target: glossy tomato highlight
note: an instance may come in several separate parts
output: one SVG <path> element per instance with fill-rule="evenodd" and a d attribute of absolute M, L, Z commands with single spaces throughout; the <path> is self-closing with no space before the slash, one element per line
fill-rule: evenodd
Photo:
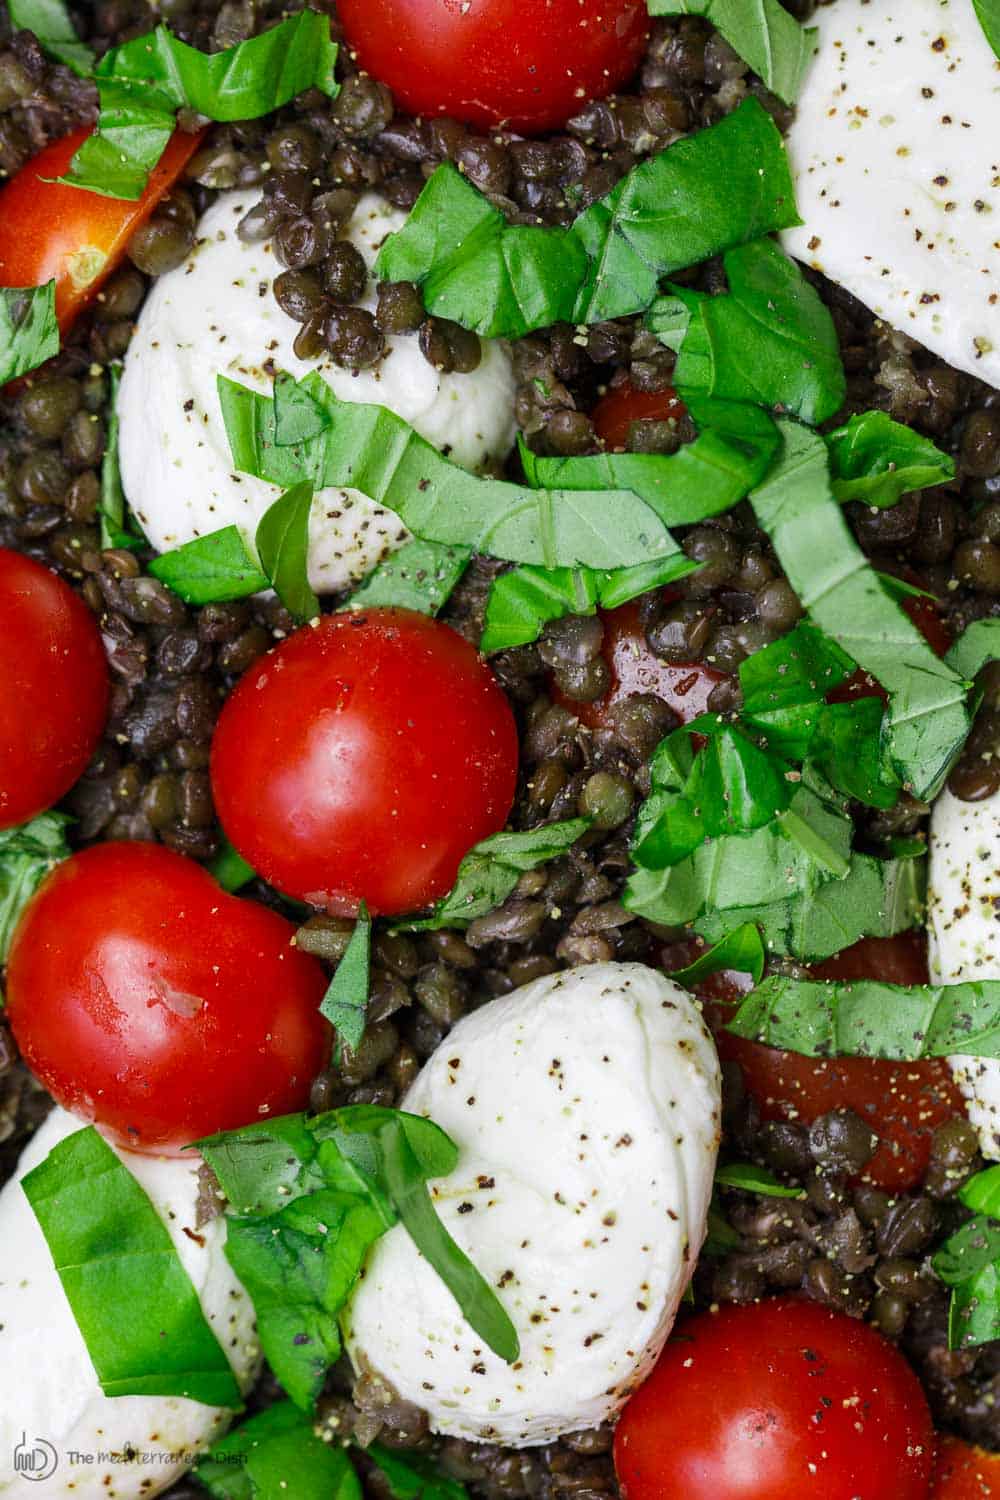
<path fill-rule="evenodd" d="M 814 1303 L 783 1297 L 743 1306 L 729 1306 L 685 1320 L 676 1330 L 649 1379 L 628 1402 L 617 1427 L 614 1448 L 615 1467 L 625 1500 L 876 1500 L 926 1500 L 935 1447 L 930 1413 L 917 1376 L 892 1345 L 867 1325 Z"/>
<path fill-rule="evenodd" d="M 107 714 L 109 683 L 105 654 L 97 625 L 83 601 L 53 572 L 19 553 L 0 548 L 0 829 L 15 826 L 53 805 L 70 789 L 87 765 L 100 738 Z"/>
<path fill-rule="evenodd" d="M 318 1012 L 327 981 L 319 963 L 293 946 L 294 926 L 261 904 L 227 895 L 200 865 L 157 844 L 109 842 L 76 855 L 54 869 L 28 907 L 15 932 L 7 970 L 7 1015 L 20 1049 L 31 1070 L 63 1107 L 107 1128 L 120 1144 L 137 1150 L 174 1152 L 203 1136 L 305 1108 L 312 1080 L 327 1061 L 333 1032 Z"/>
<path fill-rule="evenodd" d="M 216 806 L 227 835 L 242 856 L 279 890 L 336 914 L 354 914 L 363 899 L 373 913 L 392 914 L 416 910 L 449 891 L 462 858 L 474 844 L 503 827 L 513 802 L 518 768 L 518 741 L 512 710 L 489 669 L 471 645 L 448 626 L 407 610 L 376 609 L 330 615 L 296 633 L 250 667 L 222 710 L 212 745 L 211 774 Z"/>

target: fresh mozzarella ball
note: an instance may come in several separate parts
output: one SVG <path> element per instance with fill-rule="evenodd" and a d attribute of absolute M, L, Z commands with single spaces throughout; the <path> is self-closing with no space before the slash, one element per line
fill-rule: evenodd
<path fill-rule="evenodd" d="M 284 269 L 268 243 L 246 244 L 235 229 L 258 195 L 241 190 L 222 195 L 201 219 L 196 246 L 188 261 L 156 282 L 143 308 L 126 357 L 119 398 L 121 472 L 125 493 L 152 544 L 162 552 L 229 524 L 238 525 L 251 545 L 258 521 L 279 493 L 277 487 L 233 470 L 217 394 L 216 377 L 221 374 L 262 393 L 271 393 L 274 372 L 284 371 L 299 378 L 316 369 L 340 399 L 388 406 L 459 464 L 476 471 L 506 457 L 515 438 L 514 381 L 509 352 L 496 341 L 483 341 L 481 365 L 470 374 L 441 374 L 424 359 L 415 337 L 390 336 L 385 357 L 374 367 L 353 373 L 325 358 L 306 362 L 296 357 L 292 346 L 299 327 L 275 302 L 270 283 Z M 409 537 L 398 517 L 355 490 L 326 489 L 315 496 L 310 521 L 309 578 L 316 592 L 336 592 L 355 582 Z M 405 221 L 405 215 L 369 193 L 363 197 L 351 222 L 349 237 L 371 266 L 381 242 Z M 375 305 L 371 286 L 366 305 Z"/>
<path fill-rule="evenodd" d="M 1000 979 L 1000 793 L 976 802 L 963 802 L 945 790 L 934 804 L 930 829 L 928 911 L 930 975 L 934 984 Z M 948 1059 L 955 1077 L 968 1102 L 968 1113 L 979 1134 L 982 1151 L 989 1158 L 1000 1159 L 1000 1060 L 959 1055 Z"/>
<path fill-rule="evenodd" d="M 997 132 L 999 78 L 996 59 L 981 29 L 971 0 L 838 0 L 816 12 L 818 55 L 807 73 L 788 142 L 803 225 L 783 233 L 788 251 L 846 288 L 885 321 L 922 343 L 949 363 L 994 384 L 1000 384 L 1000 304 L 995 295 L 1000 273 Z"/>
<path fill-rule="evenodd" d="M 461 1149 L 454 1174 L 431 1185 L 436 1206 L 449 1231 L 495 1289 L 517 1329 L 522 1353 L 512 1366 L 493 1354 L 465 1322 L 451 1294 L 399 1225 L 378 1241 L 343 1323 L 354 1368 L 382 1377 L 404 1398 L 424 1408 L 436 1432 L 517 1446 L 543 1443 L 565 1432 L 597 1426 L 615 1413 L 652 1368 L 668 1334 L 703 1240 L 720 1130 L 720 1073 L 714 1046 L 694 1002 L 677 984 L 642 964 L 602 963 L 545 977 L 475 1011 L 456 1026 L 426 1064 L 403 1102 L 406 1110 L 433 1118 Z"/>
<path fill-rule="evenodd" d="M 81 1128 L 81 1121 L 57 1106 L 23 1152 L 17 1172 L 0 1193 L 0 1493 L 7 1500 L 33 1500 L 44 1494 L 81 1500 L 144 1500 L 165 1490 L 228 1425 L 234 1413 L 177 1396 L 104 1397 L 42 1232 L 19 1181 L 60 1141 Z M 244 1390 L 253 1382 L 260 1364 L 252 1306 L 224 1255 L 225 1228 L 222 1217 L 196 1227 L 199 1158 L 158 1158 L 117 1150 L 161 1216 L 210 1322 Z M 42 1442 L 55 1467 L 48 1479 L 17 1472 L 16 1455 Z M 130 1310 L 124 1306 L 108 1310 L 127 1328 Z M 133 1462 L 121 1457 L 131 1448 L 137 1455 Z"/>

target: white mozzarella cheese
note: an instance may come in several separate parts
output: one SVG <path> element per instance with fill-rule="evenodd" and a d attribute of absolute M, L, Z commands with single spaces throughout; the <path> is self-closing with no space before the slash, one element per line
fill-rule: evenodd
<path fill-rule="evenodd" d="M 40 1494 L 82 1500 L 144 1500 L 165 1490 L 228 1425 L 234 1413 L 183 1398 L 134 1396 L 108 1398 L 103 1394 L 39 1226 L 19 1180 L 61 1140 L 82 1127 L 79 1119 L 56 1107 L 25 1149 L 16 1174 L 0 1192 L 0 1490 L 4 1500 L 36 1500 Z M 158 1211 L 240 1383 L 247 1390 L 258 1370 L 259 1359 L 252 1305 L 224 1256 L 225 1223 L 220 1217 L 196 1229 L 197 1159 L 158 1158 L 118 1151 Z M 34 1455 L 35 1473 L 24 1473 L 25 1454 Z M 130 1309 L 121 1306 L 114 1313 L 127 1326 Z"/>
<path fill-rule="evenodd" d="M 165 551 L 226 525 L 237 524 L 251 544 L 258 520 L 279 493 L 276 487 L 233 470 L 215 387 L 219 373 L 263 393 L 270 392 L 275 370 L 300 378 L 315 368 L 340 399 L 386 405 L 461 465 L 476 471 L 506 457 L 515 439 L 514 380 L 508 349 L 495 341 L 483 341 L 481 365 L 470 374 L 441 374 L 425 360 L 414 337 L 389 337 L 387 353 L 377 366 L 354 373 L 324 359 L 303 362 L 292 349 L 299 326 L 277 306 L 270 285 L 283 268 L 268 243 L 245 244 L 235 228 L 258 194 L 240 190 L 222 195 L 200 221 L 197 245 L 187 263 L 157 280 L 143 308 L 126 359 L 119 397 L 121 471 L 125 494 L 155 548 Z M 398 517 L 356 490 L 326 489 L 315 496 L 310 520 L 309 579 L 316 592 L 336 592 L 356 581 L 409 537 Z M 363 197 L 350 225 L 350 238 L 371 265 L 380 244 L 406 217 L 372 193 Z"/>
<path fill-rule="evenodd" d="M 962 802 L 946 790 L 934 804 L 930 828 L 928 913 L 930 974 L 934 983 L 1000 980 L 1000 792 L 978 802 Z M 1000 1060 L 955 1055 L 949 1061 L 956 1079 L 967 1100 L 969 1116 L 978 1131 L 985 1156 L 1000 1160 Z"/>
<path fill-rule="evenodd" d="M 431 1185 L 436 1205 L 449 1230 L 500 1296 L 520 1335 L 521 1358 L 510 1367 L 490 1351 L 464 1321 L 450 1293 L 399 1225 L 377 1243 L 344 1320 L 345 1336 L 355 1369 L 373 1371 L 428 1413 L 433 1431 L 523 1447 L 596 1425 L 615 1413 L 656 1362 L 704 1238 L 720 1129 L 720 1074 L 715 1048 L 694 1002 L 677 984 L 642 964 L 602 963 L 548 976 L 482 1007 L 461 1021 L 427 1062 L 406 1098 L 404 1108 L 433 1118 L 461 1148 L 454 1174 Z"/>
<path fill-rule="evenodd" d="M 1000 385 L 1000 153 L 1000 69 L 968 0 L 838 0 L 817 10 L 817 55 L 806 75 L 788 144 L 803 225 L 783 233 L 787 250 L 849 290 L 881 318 L 922 343 L 952 365 Z"/>

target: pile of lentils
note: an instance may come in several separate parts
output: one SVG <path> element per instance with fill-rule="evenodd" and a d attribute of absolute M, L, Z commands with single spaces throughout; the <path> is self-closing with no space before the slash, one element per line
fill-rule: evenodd
<path fill-rule="evenodd" d="M 102 626 L 114 683 L 107 735 L 68 802 L 76 845 L 107 839 L 155 840 L 203 862 L 221 847 L 206 766 L 218 708 L 238 676 L 294 624 L 275 599 L 189 608 L 145 571 L 145 556 L 100 548 L 97 508 L 108 415 L 108 365 L 124 355 L 150 282 L 187 259 L 201 214 L 222 189 L 260 187 L 260 198 L 239 227 L 243 238 L 270 240 L 286 268 L 273 285 L 280 307 L 300 325 L 296 347 L 305 358 L 326 351 L 348 369 L 377 363 L 387 335 L 411 335 L 437 369 L 469 372 L 481 358 L 477 336 L 425 313 L 416 287 L 381 285 L 373 312 L 359 305 L 368 277 L 360 255 L 341 235 L 362 192 L 373 190 L 407 210 L 436 166 L 449 159 L 514 222 L 562 224 L 605 193 L 639 160 L 723 116 L 752 92 L 785 129 L 790 115 L 704 21 L 657 20 L 633 91 L 585 106 L 562 132 L 540 140 L 478 135 L 453 120 L 419 121 L 396 115 L 390 92 L 341 55 L 338 99 L 311 92 L 266 120 L 210 129 L 185 178 L 132 241 L 127 259 L 43 374 L 0 402 L 0 542 L 48 563 L 77 587 Z M 463 932 L 376 936 L 367 1032 L 357 1051 L 314 1081 L 312 1106 L 398 1102 L 425 1060 L 465 1012 L 564 966 L 615 959 L 656 963 L 682 937 L 637 918 L 620 904 L 634 809 L 649 789 L 649 756 L 678 720 L 661 698 L 640 692 L 619 702 L 592 732 L 573 709 L 600 700 L 610 686 L 601 619 L 573 617 L 552 624 L 537 645 L 503 653 L 492 664 L 520 719 L 523 769 L 512 824 L 520 829 L 586 812 L 594 828 L 565 858 L 523 876 L 511 898 Z M 725 1065 L 727 1148 L 803 1186 L 804 1198 L 783 1201 L 726 1189 L 722 1203 L 739 1243 L 721 1257 L 703 1257 L 694 1283 L 698 1304 L 741 1302 L 790 1288 L 872 1322 L 903 1347 L 921 1374 L 939 1423 L 1000 1450 L 1000 1344 L 958 1354 L 947 1350 L 945 1292 L 927 1268 L 929 1253 L 962 1218 L 955 1194 L 980 1164 L 974 1131 L 959 1117 L 937 1128 L 920 1190 L 893 1197 L 863 1182 L 874 1144 L 863 1119 L 837 1110 L 811 1127 L 762 1121 L 736 1064 Z M 937 596 L 953 633 L 1000 608 L 1000 397 L 879 322 L 841 290 L 816 278 L 837 325 L 850 388 L 842 415 L 877 406 L 956 454 L 957 479 L 880 511 L 847 507 L 856 539 L 879 569 L 919 580 Z M 683 548 L 704 566 L 696 576 L 639 600 L 638 617 L 650 651 L 668 663 L 708 662 L 722 675 L 711 707 L 738 707 L 738 663 L 792 627 L 802 609 L 745 504 L 685 533 Z M 669 387 L 674 356 L 630 318 L 578 330 L 563 324 L 516 343 L 517 421 L 537 452 L 565 455 L 597 451 L 590 413 L 603 391 L 624 381 L 647 393 Z M 482 1496 L 546 1500 L 614 1496 L 609 1427 L 524 1452 L 452 1440 L 435 1445 L 441 1467 Z M 4 12 L 0 17 L 0 177 L 12 175 L 46 144 L 97 116 L 93 85 L 46 61 L 30 33 L 12 34 Z M 165 21 L 184 40 L 211 52 L 238 43 L 297 7 L 259 0 L 112 0 L 72 8 L 78 30 L 100 53 Z M 336 1368 L 319 1407 L 325 1433 L 428 1448 L 427 1417 L 377 1380 Z M 50 1107 L 0 1025 L 0 1176 L 10 1175 L 25 1140 Z M 985 674 L 983 708 L 951 785 L 961 797 L 982 798 L 1000 786 L 1000 670 Z M 859 845 L 875 850 L 926 827 L 927 807 L 906 796 L 890 813 L 857 811 Z M 476 559 L 443 616 L 476 641 L 497 563 Z M 298 944 L 333 967 L 345 951 L 351 924 L 316 915 L 300 926 Z M 629 448 L 668 454 L 693 435 L 683 420 L 634 422 Z M 686 279 L 709 292 L 725 286 L 720 266 L 710 263 Z M 253 1399 L 264 1406 L 279 1394 L 267 1374 Z M 249 894 L 279 908 L 281 898 L 258 881 Z M 184 1481 L 169 1492 L 177 1500 L 202 1493 Z M 386 1500 L 378 1473 L 369 1474 L 366 1488 Z M 787 4 L 802 19 L 811 4 Z"/>

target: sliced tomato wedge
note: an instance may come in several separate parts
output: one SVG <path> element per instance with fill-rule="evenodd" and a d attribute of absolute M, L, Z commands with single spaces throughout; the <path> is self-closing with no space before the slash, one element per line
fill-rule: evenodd
<path fill-rule="evenodd" d="M 597 435 L 608 449 L 626 449 L 631 425 L 634 421 L 679 419 L 685 413 L 685 406 L 670 386 L 662 392 L 643 392 L 626 381 L 619 385 L 612 386 L 598 402 L 590 415 Z"/>
<path fill-rule="evenodd" d="M 941 1434 L 939 1439 L 930 1500 L 996 1500 L 1000 1500 L 1000 1454 L 992 1453 L 947 1434 Z"/>
<path fill-rule="evenodd" d="M 52 181 L 67 172 L 71 159 L 91 131 L 82 129 L 52 144 L 32 159 L 0 192 L 0 287 L 31 287 L 56 279 L 56 312 L 63 333 L 123 259 L 130 237 L 148 218 L 179 177 L 203 136 L 175 131 L 141 198 L 135 202 L 111 198 Z"/>

